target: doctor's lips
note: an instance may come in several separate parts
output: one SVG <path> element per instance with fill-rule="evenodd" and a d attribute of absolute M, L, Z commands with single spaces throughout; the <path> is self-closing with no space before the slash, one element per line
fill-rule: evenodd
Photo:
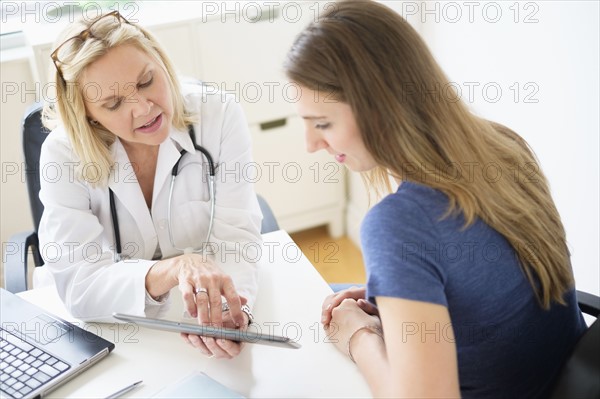
<path fill-rule="evenodd" d="M 336 161 L 340 163 L 344 163 L 346 156 L 345 154 L 336 154 L 335 157 Z"/>
<path fill-rule="evenodd" d="M 135 129 L 138 131 L 144 133 L 152 133 L 159 129 L 162 123 L 163 115 L 162 113 L 156 117 L 145 124 Z"/>

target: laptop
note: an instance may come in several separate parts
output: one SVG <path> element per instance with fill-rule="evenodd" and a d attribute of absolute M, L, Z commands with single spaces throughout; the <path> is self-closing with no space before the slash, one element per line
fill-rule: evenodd
<path fill-rule="evenodd" d="M 19 398 L 35 398 L 44 396 L 109 354 L 115 348 L 114 344 L 84 329 L 57 317 L 26 301 L 0 287 L 0 397 Z"/>

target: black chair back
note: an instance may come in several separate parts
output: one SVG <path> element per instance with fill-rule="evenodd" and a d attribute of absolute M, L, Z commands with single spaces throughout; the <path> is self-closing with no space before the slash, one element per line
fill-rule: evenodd
<path fill-rule="evenodd" d="M 597 319 L 587 330 L 577 343 L 572 353 L 565 363 L 556 381 L 550 399 L 577 398 L 600 398 L 600 323 Z"/>
<path fill-rule="evenodd" d="M 39 198 L 40 184 L 40 158 L 41 148 L 43 143 L 50 132 L 43 126 L 41 117 L 43 108 L 43 103 L 36 103 L 29 107 L 25 114 L 22 125 L 22 141 L 25 164 L 25 177 L 35 234 L 37 232 L 44 208 Z"/>

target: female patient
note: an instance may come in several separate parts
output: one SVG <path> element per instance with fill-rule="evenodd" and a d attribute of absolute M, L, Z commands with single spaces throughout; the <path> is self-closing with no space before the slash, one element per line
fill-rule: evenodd
<path fill-rule="evenodd" d="M 393 178 L 400 187 L 369 211 L 361 228 L 361 240 L 368 277 L 366 289 L 349 289 L 326 298 L 323 305 L 323 324 L 339 349 L 356 362 L 375 396 L 406 397 L 543 397 L 559 366 L 586 326 L 576 304 L 573 278 L 564 230 L 545 179 L 525 141 L 510 129 L 472 115 L 455 93 L 420 37 L 403 18 L 380 3 L 360 1 L 339 3 L 299 35 L 290 51 L 285 66 L 288 77 L 303 89 L 297 109 L 305 121 L 308 151 L 325 150 L 351 170 L 362 173 L 374 187 L 383 188 Z"/>
<path fill-rule="evenodd" d="M 45 208 L 39 228 L 41 247 L 57 249 L 44 252 L 46 264 L 54 279 L 60 296 L 76 318 L 104 320 L 114 312 L 153 315 L 165 304 L 171 288 L 178 287 L 187 311 L 200 322 L 245 327 L 251 318 L 249 308 L 257 295 L 256 265 L 235 252 L 246 243 L 260 242 L 261 213 L 252 186 L 230 172 L 241 169 L 226 164 L 251 162 L 249 133 L 241 107 L 229 98 L 204 93 L 200 85 L 180 85 L 170 61 L 150 33 L 114 12 L 93 20 L 83 20 L 69 26 L 58 41 L 52 56 L 57 95 L 56 105 L 45 110 L 50 124 L 57 125 L 44 143 L 41 156 L 41 167 L 53 166 L 59 170 L 54 179 L 42 179 L 40 197 Z M 235 342 L 184 336 L 208 356 L 231 357 L 240 352 L 240 346 Z M 208 159 L 195 149 L 194 144 L 203 145 L 218 166 L 215 177 L 216 205 L 213 224 L 211 214 L 211 197 L 207 182 Z M 177 163 L 179 172 L 171 187 L 172 172 Z M 211 226 L 210 244 L 205 244 Z M 222 308 L 222 295 L 228 302 Z"/>

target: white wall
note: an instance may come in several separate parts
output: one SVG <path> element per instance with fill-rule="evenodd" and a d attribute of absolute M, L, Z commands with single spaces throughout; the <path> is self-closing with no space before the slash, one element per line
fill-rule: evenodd
<path fill-rule="evenodd" d="M 11 235 L 22 231 L 31 229 L 33 225 L 27 192 L 25 185 L 23 161 L 20 132 L 21 119 L 28 105 L 36 101 L 36 97 L 28 59 L 20 56 L 15 57 L 11 60 L 7 55 L 1 59 L 0 74 L 2 81 L 2 101 L 0 105 L 0 157 L 2 168 L 2 178 L 0 194 L 0 237 L 2 244 L 2 254 L 4 255 L 7 244 Z M 32 93 L 25 94 L 25 90 L 31 90 Z"/>
<path fill-rule="evenodd" d="M 598 2 L 555 1 L 521 2 L 485 2 L 383 1 L 405 15 L 423 36 L 451 80 L 463 87 L 463 98 L 471 104 L 475 112 L 511 127 L 525 138 L 534 149 L 551 184 L 554 197 L 565 224 L 571 249 L 578 289 L 599 293 L 599 159 L 599 9 Z M 20 169 L 21 155 L 18 125 L 26 105 L 34 100 L 35 95 L 24 93 L 33 87 L 33 75 L 26 58 L 18 57 L 13 63 L 2 53 L 1 79 L 3 83 L 16 82 L 21 89 L 17 96 L 3 96 L 0 121 L 1 159 L 3 165 L 0 218 L 2 243 L 6 242 L 9 235 L 31 227 L 27 196 L 19 170 L 15 176 L 8 168 L 16 166 Z M 348 189 L 347 233 L 357 241 L 358 227 L 367 208 L 365 191 L 359 177 L 352 175 Z M 163 44 L 176 56 L 188 54 L 190 41 L 175 37 L 172 42 Z M 492 102 L 497 87 L 501 87 L 502 93 L 497 102 Z M 476 85 L 471 102 L 468 91 L 468 84 Z M 497 7 L 502 11 L 498 22 L 494 23 Z M 513 98 L 518 86 L 519 100 Z M 263 50 L 266 42 L 256 42 Z M 489 90 L 484 94 L 482 87 L 487 84 Z M 516 9 L 520 12 L 515 23 Z M 229 55 L 232 49 L 223 49 Z"/>
<path fill-rule="evenodd" d="M 487 22 L 483 16 L 483 6 L 473 13 L 475 24 L 468 23 L 467 15 L 463 15 L 464 22 L 452 24 L 441 18 L 439 23 L 425 23 L 425 36 L 438 60 L 453 82 L 477 82 L 481 84 L 474 92 L 472 107 L 479 114 L 509 126 L 527 140 L 539 158 L 542 168 L 550 182 L 554 198 L 566 228 L 578 288 L 590 292 L 600 292 L 599 261 L 599 136 L 599 2 L 545 1 L 527 3 L 497 2 L 487 8 L 487 20 L 495 20 L 494 5 L 499 5 L 503 15 L 497 23 Z M 494 104 L 493 85 L 501 88 L 502 94 Z M 487 98 L 480 88 L 491 82 Z M 518 85 L 520 94 L 517 100 L 515 81 Z"/>
<path fill-rule="evenodd" d="M 538 156 L 543 170 L 549 180 L 554 198 L 565 224 L 578 289 L 600 293 L 599 258 L 599 118 L 599 2 L 583 1 L 539 1 L 533 2 L 387 2 L 404 15 L 421 21 L 421 33 L 450 80 L 462 88 L 462 96 L 476 113 L 510 127 L 526 139 Z M 357 225 L 355 219 L 347 221 L 349 227 Z M 350 200 L 349 209 L 361 201 Z M 360 191 L 351 186 L 350 193 Z M 361 183 L 354 178 L 350 184 Z"/>

